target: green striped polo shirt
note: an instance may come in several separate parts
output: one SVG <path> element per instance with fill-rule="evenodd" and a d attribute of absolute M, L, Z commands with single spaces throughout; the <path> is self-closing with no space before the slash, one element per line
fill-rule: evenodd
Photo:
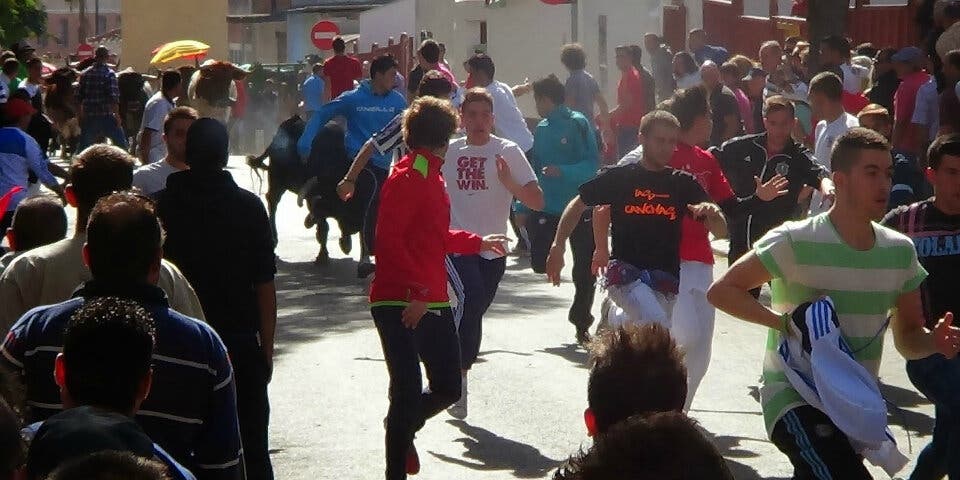
<path fill-rule="evenodd" d="M 927 273 L 919 263 L 912 242 L 903 234 L 874 223 L 875 245 L 867 251 L 855 250 L 842 241 L 827 214 L 823 213 L 805 220 L 785 223 L 769 232 L 754 245 L 756 254 L 772 277 L 772 308 L 779 312 L 791 312 L 800 304 L 828 295 L 834 301 L 841 331 L 854 353 L 855 359 L 874 375 L 878 375 L 887 316 L 900 295 L 918 288 Z M 768 435 L 780 417 L 790 410 L 806 403 L 785 378 L 783 363 L 776 351 L 781 338 L 779 331 L 771 329 L 768 335 L 762 374 L 761 404 Z"/>

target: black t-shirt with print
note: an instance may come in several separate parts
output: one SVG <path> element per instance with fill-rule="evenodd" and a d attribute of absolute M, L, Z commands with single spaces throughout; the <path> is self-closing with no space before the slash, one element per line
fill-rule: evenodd
<path fill-rule="evenodd" d="M 921 288 L 925 316 L 928 328 L 932 328 L 941 317 L 948 311 L 956 313 L 960 312 L 960 295 L 957 295 L 956 280 L 956 272 L 960 271 L 960 215 L 947 215 L 935 207 L 932 200 L 927 200 L 908 206 L 900 207 L 888 213 L 882 223 L 886 226 L 906 234 L 913 242 L 920 262 L 929 274 Z"/>
<path fill-rule="evenodd" d="M 657 269 L 679 276 L 679 254 L 682 218 L 690 213 L 687 205 L 710 201 L 709 197 L 693 176 L 686 172 L 669 168 L 656 172 L 648 170 L 637 164 L 607 168 L 595 178 L 580 186 L 580 198 L 587 206 L 611 205 L 612 248 L 611 257 L 628 263 L 640 269 Z"/>

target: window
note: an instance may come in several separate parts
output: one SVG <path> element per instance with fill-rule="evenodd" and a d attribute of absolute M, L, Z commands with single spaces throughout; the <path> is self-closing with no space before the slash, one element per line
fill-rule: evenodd
<path fill-rule="evenodd" d="M 599 65 L 600 82 L 603 89 L 607 89 L 608 79 L 608 59 L 607 54 L 608 50 L 607 39 L 607 15 L 600 15 L 598 21 Z"/>

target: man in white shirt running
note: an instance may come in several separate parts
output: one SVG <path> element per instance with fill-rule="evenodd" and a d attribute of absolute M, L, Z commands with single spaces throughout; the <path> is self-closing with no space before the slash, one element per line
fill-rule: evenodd
<path fill-rule="evenodd" d="M 815 129 L 815 142 L 814 155 L 816 162 L 829 171 L 831 150 L 835 141 L 848 130 L 859 125 L 859 121 L 856 117 L 845 112 L 842 104 L 843 86 L 842 80 L 836 74 L 829 72 L 823 72 L 812 78 L 809 90 L 809 99 L 814 118 L 821 119 Z M 828 210 L 831 205 L 829 200 L 825 199 L 819 192 L 814 192 L 810 204 L 809 214 L 812 216 Z"/>
<path fill-rule="evenodd" d="M 515 97 L 510 86 L 494 78 L 495 72 L 495 66 L 493 60 L 487 54 L 475 54 L 465 63 L 468 69 L 475 86 L 484 88 L 491 96 L 493 100 L 493 110 L 496 134 L 501 138 L 509 140 L 517 144 L 524 153 L 529 152 L 533 145 L 533 135 L 529 129 L 519 108 Z"/>
<path fill-rule="evenodd" d="M 466 92 L 461 108 L 461 121 L 467 136 L 451 142 L 441 169 L 450 199 L 450 228 L 474 232 L 479 235 L 506 234 L 511 202 L 515 197 L 530 209 L 539 210 L 544 207 L 544 197 L 536 176 L 521 148 L 513 142 L 491 134 L 496 120 L 495 110 L 496 100 L 483 88 L 475 88 Z M 467 373 L 477 359 L 481 341 L 483 315 L 491 304 L 505 270 L 506 258 L 495 253 L 484 252 L 474 255 L 452 255 L 450 260 L 463 286 L 462 315 L 458 330 L 463 378 L 461 399 L 448 410 L 452 416 L 463 420 L 467 414 Z"/>
<path fill-rule="evenodd" d="M 163 120 L 162 127 L 162 140 L 165 145 L 165 156 L 160 160 L 142 166 L 136 169 L 133 175 L 133 185 L 146 195 L 153 197 L 166 188 L 166 179 L 171 174 L 188 168 L 185 162 L 186 134 L 188 129 L 199 116 L 198 112 L 194 109 L 189 107 L 176 107 L 167 114 Z"/>
<path fill-rule="evenodd" d="M 168 113 L 175 108 L 175 101 L 182 91 L 182 78 L 179 72 L 175 70 L 164 72 L 161 77 L 161 90 L 152 96 L 145 105 L 142 123 L 142 127 L 137 155 L 141 163 L 145 165 L 159 161 L 168 153 L 161 131 Z"/>

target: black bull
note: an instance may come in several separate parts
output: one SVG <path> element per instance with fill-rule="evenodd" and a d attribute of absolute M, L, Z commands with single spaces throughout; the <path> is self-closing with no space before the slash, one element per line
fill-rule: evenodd
<path fill-rule="evenodd" d="M 316 259 L 319 264 L 329 260 L 329 252 L 326 245 L 329 233 L 327 218 L 336 219 L 341 233 L 340 247 L 348 254 L 351 247 L 350 237 L 361 231 L 366 207 L 373 195 L 374 181 L 371 175 L 359 175 L 354 196 L 346 202 L 340 200 L 336 192 L 336 185 L 346 174 L 352 161 L 345 149 L 343 128 L 331 122 L 319 132 L 313 141 L 309 158 L 306 164 L 300 161 L 296 146 L 305 126 L 303 120 L 296 116 L 282 122 L 264 156 L 247 158 L 251 168 L 266 170 L 268 187 L 266 197 L 273 238 L 277 243 L 276 210 L 281 198 L 287 190 L 297 195 L 312 177 L 316 179 L 305 193 L 309 211 L 316 223 L 316 237 L 321 247 Z M 261 161 L 264 157 L 271 158 L 268 166 Z M 360 254 L 367 255 L 365 246 Z"/>

